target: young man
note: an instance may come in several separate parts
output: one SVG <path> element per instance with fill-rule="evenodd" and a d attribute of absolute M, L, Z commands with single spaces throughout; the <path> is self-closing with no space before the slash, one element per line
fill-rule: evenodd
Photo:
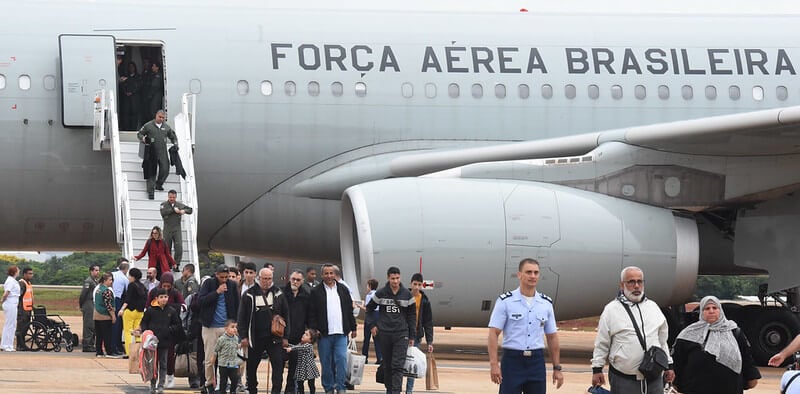
<path fill-rule="evenodd" d="M 33 277 L 33 271 L 31 267 L 27 267 L 22 269 L 22 277 L 19 281 L 20 289 L 20 301 L 18 305 L 17 323 L 16 332 L 17 343 L 16 347 L 18 351 L 24 351 L 29 350 L 25 344 L 24 339 L 29 327 L 34 303 L 33 287 L 31 282 Z"/>
<path fill-rule="evenodd" d="M 100 273 L 100 269 L 99 265 L 92 265 L 89 269 L 89 276 L 85 279 L 81 293 L 79 297 L 79 304 L 82 312 L 83 322 L 82 348 L 83 352 L 94 352 L 95 330 L 93 318 L 94 303 L 93 296 L 95 288 L 98 285 Z"/>
<path fill-rule="evenodd" d="M 377 337 L 383 358 L 384 376 L 384 384 L 388 394 L 397 394 L 401 392 L 403 372 L 408 347 L 413 346 L 416 333 L 415 301 L 410 291 L 402 285 L 399 267 L 390 267 L 387 271 L 387 284 L 376 292 L 366 307 L 367 310 L 374 310 L 375 306 L 379 307 L 377 322 L 373 322 L 371 315 L 367 315 L 368 320 L 364 323 L 372 325 L 372 335 Z"/>
<path fill-rule="evenodd" d="M 182 257 L 182 243 L 181 222 L 184 214 L 192 214 L 193 210 L 192 208 L 176 200 L 177 196 L 176 190 L 169 190 L 168 195 L 168 200 L 160 204 L 160 212 L 163 219 L 163 239 L 166 244 L 167 250 L 171 251 L 174 245 L 174 252 L 172 255 L 177 264 L 180 264 Z"/>
<path fill-rule="evenodd" d="M 214 364 L 211 359 L 217 340 L 224 332 L 224 327 L 227 320 L 237 318 L 240 300 L 240 295 L 237 290 L 237 283 L 228 280 L 229 273 L 226 265 L 220 264 L 215 271 L 215 275 L 202 283 L 197 296 L 198 300 L 199 317 L 202 325 L 201 334 L 204 346 L 205 364 L 205 376 L 206 380 L 204 392 L 214 392 L 213 381 L 215 374 Z"/>
<path fill-rule="evenodd" d="M 256 283 L 256 272 L 257 268 L 255 263 L 251 262 L 247 262 L 243 264 L 242 271 L 243 281 L 241 285 L 241 294 L 243 295 L 249 288 L 253 287 Z"/>
<path fill-rule="evenodd" d="M 560 348 L 557 334 L 556 323 L 551 299 L 545 295 L 536 291 L 540 273 L 539 262 L 529 257 L 520 261 L 517 274 L 520 285 L 517 289 L 504 293 L 496 300 L 489 324 L 488 347 L 491 381 L 500 385 L 499 394 L 544 394 L 546 390 L 546 373 L 544 355 L 544 341 L 546 337 L 549 352 L 553 362 L 553 381 L 559 389 L 563 383 L 560 361 Z M 497 343 L 501 331 L 503 335 L 503 362 L 498 362 Z"/>
<path fill-rule="evenodd" d="M 419 346 L 424 335 L 427 346 L 427 353 L 433 353 L 433 325 L 431 304 L 428 298 L 422 290 L 424 280 L 421 273 L 414 273 L 411 278 L 411 293 L 414 298 L 416 323 L 414 341 L 414 346 Z M 414 378 L 408 377 L 406 387 L 406 394 L 412 394 L 414 386 Z"/>

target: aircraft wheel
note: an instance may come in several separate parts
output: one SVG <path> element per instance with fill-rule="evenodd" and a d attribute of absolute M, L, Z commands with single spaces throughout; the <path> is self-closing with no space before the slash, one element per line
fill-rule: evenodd
<path fill-rule="evenodd" d="M 757 365 L 766 365 L 769 359 L 789 344 L 794 337 L 800 332 L 800 320 L 788 309 L 777 307 L 758 308 L 758 310 L 743 307 L 742 311 L 743 328 L 750 342 L 753 356 Z"/>

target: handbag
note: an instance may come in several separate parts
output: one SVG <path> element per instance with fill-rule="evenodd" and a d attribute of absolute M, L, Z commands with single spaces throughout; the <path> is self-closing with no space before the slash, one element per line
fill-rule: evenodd
<path fill-rule="evenodd" d="M 272 319 L 271 328 L 271 332 L 273 336 L 279 337 L 283 337 L 286 325 L 285 320 L 279 315 L 275 314 Z"/>
<path fill-rule="evenodd" d="M 403 376 L 414 378 L 421 378 L 426 377 L 427 363 L 425 354 L 416 346 L 408 346 L 403 372 Z"/>
<path fill-rule="evenodd" d="M 129 371 L 128 369 L 129 374 L 139 374 L 139 356 L 141 347 L 141 343 L 134 339 L 129 346 Z"/>
<path fill-rule="evenodd" d="M 669 365 L 667 355 L 665 351 L 659 347 L 655 346 L 647 348 L 645 339 L 641 333 L 629 306 L 623 302 L 626 311 L 631 319 L 641 346 L 644 352 L 643 358 L 638 369 L 640 373 L 644 376 L 647 381 L 651 381 L 661 377 L 663 372 L 667 369 Z"/>
<path fill-rule="evenodd" d="M 384 384 L 385 380 L 385 372 L 384 365 L 382 362 L 378 367 L 376 373 L 376 383 L 380 384 Z"/>
<path fill-rule="evenodd" d="M 356 341 L 350 338 L 348 341 L 347 365 L 345 381 L 352 385 L 358 385 L 362 384 L 364 368 L 366 361 L 366 357 L 358 352 Z"/>

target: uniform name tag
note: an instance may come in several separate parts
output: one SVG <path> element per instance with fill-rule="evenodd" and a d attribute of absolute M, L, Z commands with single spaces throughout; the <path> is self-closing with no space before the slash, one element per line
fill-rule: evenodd
<path fill-rule="evenodd" d="M 520 319 L 522 318 L 522 314 L 518 313 L 515 313 L 511 315 L 512 318 L 516 320 L 516 319 Z"/>

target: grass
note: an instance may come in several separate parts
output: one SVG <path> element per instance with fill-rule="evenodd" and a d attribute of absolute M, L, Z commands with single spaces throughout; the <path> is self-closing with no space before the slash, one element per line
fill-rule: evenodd
<path fill-rule="evenodd" d="M 78 303 L 78 299 L 80 295 L 81 289 L 47 289 L 37 288 L 34 283 L 34 305 L 45 305 L 48 314 L 56 314 L 64 316 L 80 316 L 81 312 Z"/>

